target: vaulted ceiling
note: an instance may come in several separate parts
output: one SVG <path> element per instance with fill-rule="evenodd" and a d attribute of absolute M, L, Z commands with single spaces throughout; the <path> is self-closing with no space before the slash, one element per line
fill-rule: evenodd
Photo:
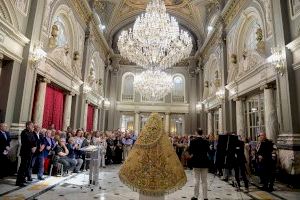
<path fill-rule="evenodd" d="M 105 36 L 109 45 L 113 48 L 114 44 L 114 38 L 122 29 L 130 27 L 134 22 L 137 16 L 138 15 L 145 11 L 146 6 L 149 0 L 90 0 L 91 6 L 93 3 L 95 12 L 98 14 L 102 24 L 106 27 L 104 31 Z M 217 8 L 217 3 L 221 0 L 165 0 L 165 5 L 166 3 L 168 13 L 176 17 L 181 27 L 188 30 L 193 37 L 196 44 L 201 45 L 205 39 L 207 32 L 206 26 L 211 16 L 215 13 Z"/>

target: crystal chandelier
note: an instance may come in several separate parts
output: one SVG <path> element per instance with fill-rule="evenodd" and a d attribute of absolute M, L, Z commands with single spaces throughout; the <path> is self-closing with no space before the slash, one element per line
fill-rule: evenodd
<path fill-rule="evenodd" d="M 138 65 L 147 69 L 162 70 L 171 67 L 189 56 L 192 50 L 192 40 L 190 36 L 186 31 L 180 30 L 177 20 L 166 12 L 166 8 L 164 2 L 161 0 L 151 0 L 146 9 L 146 13 L 139 15 L 134 24 L 133 28 L 128 31 L 122 31 L 117 44 L 120 52 L 121 56 Z"/>
<path fill-rule="evenodd" d="M 162 71 L 158 70 L 147 70 L 135 76 L 134 81 L 134 89 L 140 93 L 142 97 L 144 97 L 146 100 L 155 102 L 160 100 L 164 97 L 169 93 L 171 92 L 173 85 L 173 81 L 172 76 Z"/>

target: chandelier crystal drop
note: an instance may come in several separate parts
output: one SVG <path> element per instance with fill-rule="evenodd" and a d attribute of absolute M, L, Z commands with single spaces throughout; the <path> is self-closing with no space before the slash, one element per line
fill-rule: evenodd
<path fill-rule="evenodd" d="M 160 70 L 172 67 L 183 59 L 187 58 L 190 54 L 193 47 L 192 40 L 188 32 L 179 29 L 179 26 L 177 20 L 166 12 L 166 6 L 162 0 L 151 0 L 146 9 L 146 13 L 142 14 L 138 16 L 132 28 L 127 31 L 122 31 L 117 44 L 120 52 L 121 56 L 142 67 L 148 69 Z"/>
<path fill-rule="evenodd" d="M 158 70 L 147 70 L 135 76 L 134 81 L 134 87 L 135 91 L 138 91 L 141 95 L 143 97 L 147 100 L 153 102 L 161 100 L 164 97 L 169 93 L 170 93 L 173 87 L 173 80 L 172 76 L 162 71 Z"/>

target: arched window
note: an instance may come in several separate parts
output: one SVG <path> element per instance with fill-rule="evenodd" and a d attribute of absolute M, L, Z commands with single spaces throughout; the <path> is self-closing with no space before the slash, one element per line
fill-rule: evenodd
<path fill-rule="evenodd" d="M 62 47 L 70 45 L 69 44 L 67 37 L 67 33 L 66 26 L 65 24 L 62 16 L 57 16 L 54 23 L 58 28 L 57 45 L 58 47 Z"/>
<path fill-rule="evenodd" d="M 134 75 L 130 73 L 123 75 L 122 84 L 122 94 L 121 92 L 122 97 L 122 101 L 133 101 L 134 99 L 134 89 L 133 85 L 134 79 Z"/>
<path fill-rule="evenodd" d="M 183 76 L 181 75 L 175 75 L 173 78 L 173 82 L 174 86 L 173 84 L 172 97 L 172 102 L 182 102 L 182 104 L 185 100 L 185 81 Z"/>

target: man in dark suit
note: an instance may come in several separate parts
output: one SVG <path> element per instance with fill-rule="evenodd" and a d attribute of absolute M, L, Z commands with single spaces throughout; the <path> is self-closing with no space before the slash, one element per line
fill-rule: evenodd
<path fill-rule="evenodd" d="M 260 177 L 263 184 L 263 185 L 262 189 L 265 190 L 269 191 L 273 191 L 274 179 L 272 176 L 272 172 L 273 166 L 274 163 L 272 158 L 273 146 L 273 142 L 267 139 L 265 133 L 260 133 L 259 136 L 259 141 L 256 148 L 257 151 L 256 156 L 258 161 L 258 165 Z"/>
<path fill-rule="evenodd" d="M 244 151 L 245 144 L 241 137 L 242 136 L 239 136 L 239 140 L 237 141 L 235 154 L 236 160 L 236 164 L 234 168 L 235 172 L 235 177 L 237 184 L 239 190 L 241 186 L 240 183 L 240 176 L 241 174 L 244 183 L 246 192 L 250 191 L 249 190 L 248 179 L 247 180 L 246 169 L 246 164 L 245 149 Z"/>
<path fill-rule="evenodd" d="M 29 171 L 31 164 L 32 155 L 36 150 L 36 145 L 33 140 L 32 134 L 34 129 L 34 126 L 32 122 L 30 121 L 28 122 L 26 122 L 26 127 L 21 133 L 21 147 L 19 156 L 21 157 L 21 162 L 19 167 L 18 172 L 16 183 L 17 187 L 18 186 L 24 187 L 26 182 L 25 178 L 27 177 L 28 178 L 27 181 L 31 181 L 29 175 Z"/>
<path fill-rule="evenodd" d="M 8 153 L 10 149 L 10 142 L 11 140 L 9 132 L 7 130 L 7 124 L 5 123 L 0 123 L 0 164 L 0 179 L 4 178 L 8 173 L 8 169 L 7 171 L 10 162 L 8 158 Z"/>
<path fill-rule="evenodd" d="M 44 180 L 43 176 L 44 170 L 44 155 L 45 143 L 45 139 L 42 133 L 40 133 L 41 129 L 41 127 L 37 124 L 35 124 L 34 127 L 33 138 L 33 142 L 37 148 L 36 147 L 36 151 L 33 154 L 32 158 L 32 162 L 30 167 L 29 174 L 31 180 L 32 170 L 34 167 L 36 165 L 38 169 L 38 175 L 37 173 L 38 180 Z"/>
<path fill-rule="evenodd" d="M 201 177 L 203 199 L 205 200 L 208 198 L 207 195 L 208 186 L 207 183 L 207 177 L 209 165 L 208 150 L 209 152 L 209 142 L 202 136 L 203 132 L 200 128 L 198 131 L 197 129 L 197 135 L 195 138 L 190 141 L 189 152 L 191 160 L 190 159 L 190 164 L 194 169 L 194 174 L 196 183 L 195 184 L 194 193 L 194 197 L 192 197 L 192 200 L 197 200 L 199 196 L 199 192 L 200 180 Z"/>

